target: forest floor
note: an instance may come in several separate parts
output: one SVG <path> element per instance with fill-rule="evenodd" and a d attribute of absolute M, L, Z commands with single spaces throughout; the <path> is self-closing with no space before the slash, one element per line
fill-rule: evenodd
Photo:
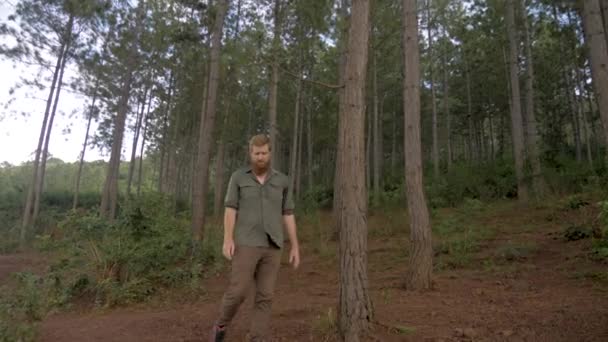
<path fill-rule="evenodd" d="M 433 212 L 435 256 L 434 289 L 428 291 L 407 292 L 401 286 L 407 263 L 408 239 L 404 209 L 374 210 L 369 217 L 369 282 L 375 314 L 371 340 L 380 341 L 608 341 L 608 262 L 591 257 L 591 239 L 568 242 L 562 237 L 565 227 L 593 222 L 599 210 L 593 203 L 573 210 L 562 200 L 522 208 L 514 202 L 500 202 L 486 206 L 461 209 L 441 209 Z M 192 297 L 178 291 L 142 304 L 120 308 L 103 309 L 77 304 L 68 310 L 49 315 L 38 327 L 39 340 L 44 342 L 67 341 L 204 341 L 216 316 L 221 297 L 228 281 L 226 269 L 203 280 L 204 295 Z M 321 228 L 330 227 L 328 213 L 318 213 L 314 219 L 300 218 L 303 260 L 299 270 L 295 271 L 288 266 L 285 252 L 273 308 L 272 341 L 335 341 L 336 311 L 338 296 L 338 278 L 336 244 L 322 237 Z M 31 255 L 0 256 L 0 282 L 4 281 L 8 272 L 29 268 L 38 269 L 40 261 Z M 245 341 L 252 302 L 248 298 L 228 332 L 227 341 Z"/>

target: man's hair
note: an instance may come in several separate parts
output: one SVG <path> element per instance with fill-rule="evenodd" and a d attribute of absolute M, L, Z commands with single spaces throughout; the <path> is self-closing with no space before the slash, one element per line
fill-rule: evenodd
<path fill-rule="evenodd" d="M 253 147 L 254 146 L 261 147 L 265 145 L 268 145 L 271 151 L 272 147 L 270 139 L 267 135 L 263 134 L 259 134 L 252 137 L 249 142 L 249 150 L 251 151 Z"/>

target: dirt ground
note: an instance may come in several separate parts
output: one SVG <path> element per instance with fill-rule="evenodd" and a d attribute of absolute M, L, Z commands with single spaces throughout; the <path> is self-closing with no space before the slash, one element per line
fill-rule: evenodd
<path fill-rule="evenodd" d="M 510 205 L 487 217 L 480 219 L 480 224 L 496 230 L 496 234 L 485 241 L 467 266 L 455 269 L 446 269 L 435 272 L 433 290 L 422 292 L 407 292 L 400 287 L 407 261 L 399 249 L 408 242 L 405 234 L 399 238 L 370 238 L 369 263 L 370 289 L 372 294 L 376 320 L 370 340 L 381 341 L 608 341 L 608 285 L 605 280 L 594 279 L 592 275 L 607 274 L 608 265 L 589 259 L 590 241 L 565 242 L 562 236 L 564 218 L 554 217 L 545 209 L 523 209 Z M 67 341 L 206 341 L 207 333 L 216 316 L 220 299 L 228 280 L 224 272 L 204 280 L 207 295 L 191 301 L 186 298 L 125 308 L 87 310 L 79 309 L 53 314 L 40 324 L 39 340 L 44 342 Z M 335 341 L 333 331 L 338 290 L 338 277 L 335 258 L 310 254 L 311 245 L 303 245 L 303 263 L 298 271 L 291 270 L 285 261 L 279 277 L 273 310 L 272 341 Z M 504 263 L 488 263 L 504 243 L 534 245 L 533 251 L 524 256 L 517 256 Z M 247 300 L 228 332 L 228 341 L 245 341 L 251 301 Z M 9 272 L 23 266 L 22 259 L 16 256 L 0 258 L 0 280 Z"/>

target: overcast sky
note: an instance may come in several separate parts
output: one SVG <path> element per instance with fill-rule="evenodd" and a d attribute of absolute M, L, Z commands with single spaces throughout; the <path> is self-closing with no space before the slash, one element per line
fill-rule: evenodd
<path fill-rule="evenodd" d="M 48 95 L 47 91 L 37 92 L 31 96 L 27 96 L 34 91 L 21 89 L 12 96 L 8 92 L 19 80 L 21 75 L 34 75 L 38 68 L 25 66 L 0 57 L 0 163 L 5 161 L 15 165 L 32 159 L 38 142 L 46 101 Z M 85 99 L 62 90 L 49 145 L 50 155 L 66 161 L 74 161 L 78 160 L 86 130 L 86 122 L 83 114 L 86 103 Z M 18 0 L 0 0 L 0 22 L 6 22 L 8 16 L 14 12 L 13 4 L 17 4 Z M 109 159 L 107 156 L 102 156 L 98 150 L 88 149 L 85 155 L 87 160 Z M 125 147 L 131 145 L 131 138 L 127 132 L 123 144 L 123 157 L 125 154 Z M 67 71 L 63 81 L 75 75 L 73 72 Z M 97 126 L 94 122 L 91 129 L 91 134 L 95 132 Z M 11 98 L 15 99 L 7 107 L 7 104 Z"/>

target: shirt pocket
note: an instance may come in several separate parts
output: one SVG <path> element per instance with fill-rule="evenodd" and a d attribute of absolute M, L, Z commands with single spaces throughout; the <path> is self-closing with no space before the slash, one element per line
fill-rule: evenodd
<path fill-rule="evenodd" d="M 254 198 L 259 195 L 259 187 L 251 184 L 245 184 L 240 187 L 240 196 L 244 199 L 250 199 Z"/>
<path fill-rule="evenodd" d="M 279 184 L 278 184 L 271 182 L 268 184 L 267 191 L 267 196 L 271 201 L 276 202 L 282 202 L 283 197 L 283 193 L 284 187 Z"/>

